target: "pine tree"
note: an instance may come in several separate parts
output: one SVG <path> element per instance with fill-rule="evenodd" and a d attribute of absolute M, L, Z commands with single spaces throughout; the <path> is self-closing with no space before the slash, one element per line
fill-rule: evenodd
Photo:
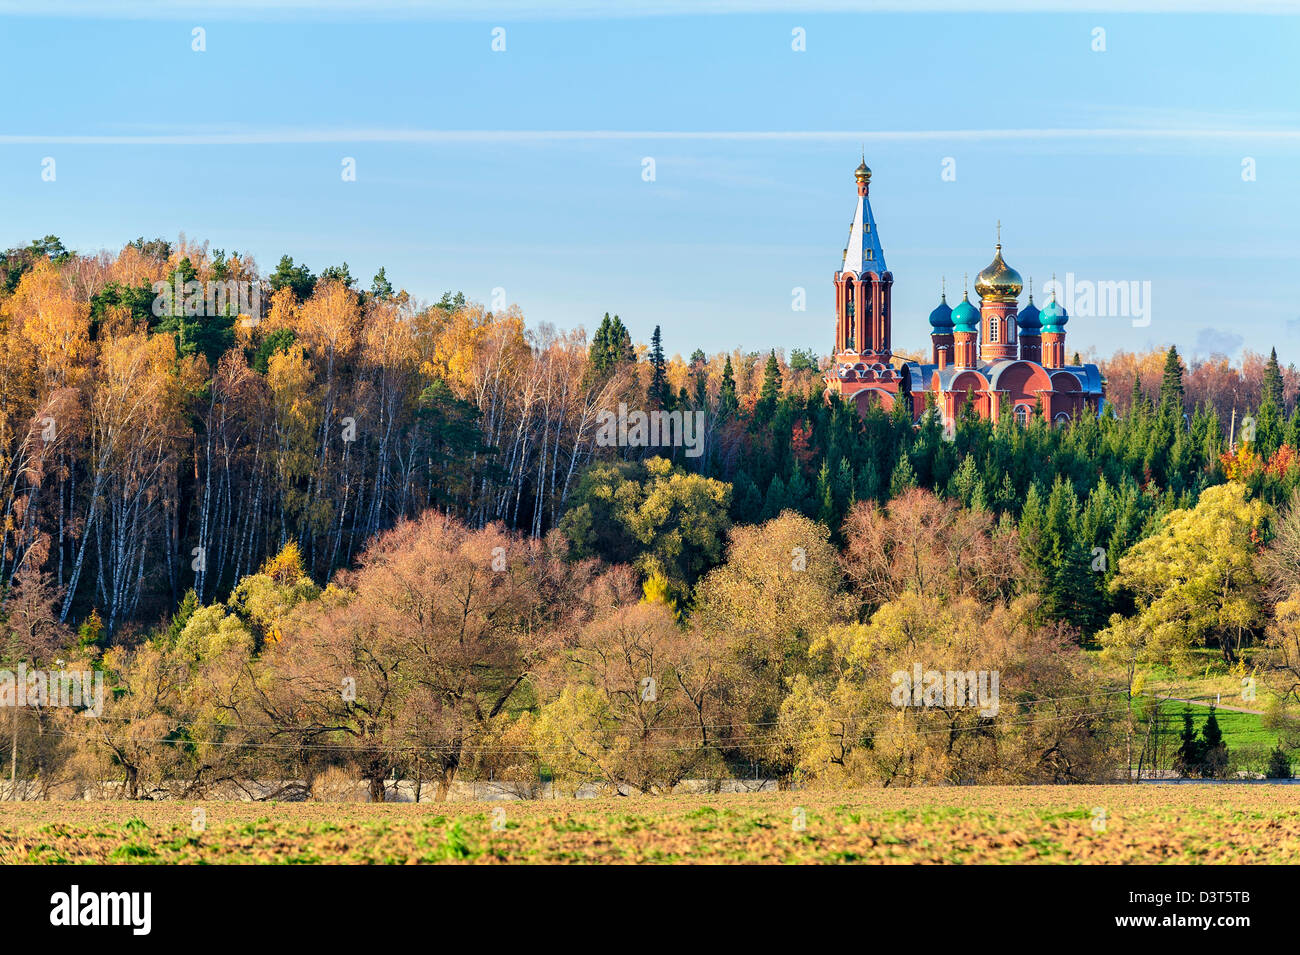
<path fill-rule="evenodd" d="M 891 498 L 898 497 L 910 488 L 916 487 L 916 481 L 915 474 L 907 454 L 903 453 L 900 457 L 891 475 L 889 493 Z"/>
<path fill-rule="evenodd" d="M 172 618 L 167 631 L 167 636 L 170 643 L 174 645 L 179 639 L 193 613 L 200 607 L 195 589 L 190 588 L 185 594 L 176 612 Z"/>
<path fill-rule="evenodd" d="M 610 347 L 617 364 L 636 363 L 636 354 L 631 339 L 630 333 L 616 313 L 611 321 Z"/>
<path fill-rule="evenodd" d="M 668 411 L 672 409 L 672 392 L 666 377 L 666 362 L 662 345 L 661 328 L 656 324 L 651 340 L 649 358 L 651 365 L 651 380 L 648 388 L 647 397 L 650 408 Z"/>
<path fill-rule="evenodd" d="M 1201 774 L 1207 778 L 1223 778 L 1227 772 L 1229 753 L 1216 717 L 1215 706 L 1210 706 L 1210 712 L 1202 731 Z"/>
<path fill-rule="evenodd" d="M 719 416 L 724 419 L 735 413 L 738 408 L 738 399 L 733 368 L 729 354 L 725 360 L 719 394 Z"/>
<path fill-rule="evenodd" d="M 1002 480 L 993 500 L 994 507 L 1004 515 L 1011 514 L 1017 503 L 1018 497 L 1014 483 L 1009 472 L 1004 471 Z"/>
<path fill-rule="evenodd" d="M 348 265 L 345 260 L 340 266 L 332 266 L 324 268 L 320 275 L 320 279 L 324 281 L 332 281 L 338 283 L 346 288 L 350 289 L 355 285 L 356 281 L 351 275 Z"/>
<path fill-rule="evenodd" d="M 86 649 L 96 647 L 104 634 L 104 627 L 102 619 L 96 609 L 92 608 L 91 612 L 83 621 L 77 629 L 78 638 L 77 645 L 81 648 Z"/>
<path fill-rule="evenodd" d="M 1272 348 L 1264 373 L 1261 403 L 1271 402 L 1280 412 L 1284 412 L 1284 386 L 1275 348 Z"/>
<path fill-rule="evenodd" d="M 906 435 L 910 435 L 914 427 L 910 391 L 901 391 L 896 395 L 891 415 L 892 421 L 897 432 Z"/>
<path fill-rule="evenodd" d="M 836 510 L 830 469 L 827 461 L 824 458 L 819 471 L 815 494 L 818 503 L 817 520 L 828 527 L 834 527 L 836 523 Z"/>
<path fill-rule="evenodd" d="M 835 514 L 837 523 L 852 503 L 854 487 L 853 471 L 848 459 L 842 457 L 839 461 L 832 484 L 833 499 L 835 506 Z M 830 524 L 831 528 L 835 528 L 837 524 Z"/>
<path fill-rule="evenodd" d="M 371 291 L 371 295 L 375 298 L 381 300 L 390 300 L 394 295 L 394 289 L 390 281 L 387 279 L 384 267 L 381 267 L 373 278 Z"/>
<path fill-rule="evenodd" d="M 1130 407 L 1129 412 L 1131 418 L 1138 419 L 1145 409 L 1145 397 L 1142 389 L 1140 372 L 1135 372 L 1133 384 L 1130 396 Z"/>
<path fill-rule="evenodd" d="M 813 489 L 801 470 L 796 464 L 787 487 L 787 506 L 802 513 L 806 516 L 813 516 L 816 512 L 816 503 L 813 499 Z"/>
<path fill-rule="evenodd" d="M 1265 775 L 1268 779 L 1289 779 L 1293 777 L 1293 773 L 1290 760 L 1279 744 L 1271 751 Z"/>
<path fill-rule="evenodd" d="M 968 387 L 963 403 L 960 415 L 960 419 L 963 424 L 978 424 L 981 420 L 975 404 L 975 398 L 973 389 Z"/>
<path fill-rule="evenodd" d="M 1267 459 L 1283 444 L 1286 438 L 1287 424 L 1283 418 L 1283 383 L 1276 356 L 1276 350 L 1272 349 L 1265 369 L 1261 394 L 1261 402 L 1257 412 L 1256 432 L 1252 447 L 1261 457 Z"/>
<path fill-rule="evenodd" d="M 1192 722 L 1192 715 L 1189 708 L 1184 708 L 1182 717 L 1183 726 L 1180 738 L 1180 744 L 1176 753 L 1174 767 L 1179 774 L 1185 777 L 1189 777 L 1199 774 L 1202 761 L 1202 744 L 1198 737 Z"/>
<path fill-rule="evenodd" d="M 1064 558 L 1057 586 L 1067 621 L 1078 628 L 1084 637 L 1090 637 L 1105 626 L 1107 621 L 1106 612 L 1108 597 L 1104 574 L 1092 570 L 1093 556 L 1091 546 L 1077 540 L 1070 544 Z"/>
<path fill-rule="evenodd" d="M 855 477 L 854 490 L 854 496 L 857 501 L 874 501 L 879 499 L 880 489 L 880 474 L 874 458 L 869 458 L 858 470 Z"/>
<path fill-rule="evenodd" d="M 151 330 L 172 334 L 175 340 L 177 353 L 183 357 L 202 353 L 207 359 L 210 367 L 216 367 L 218 360 L 235 342 L 234 326 L 237 310 L 233 303 L 229 304 L 225 315 L 209 315 L 203 310 L 196 314 L 186 306 L 188 294 L 175 298 L 169 311 L 165 309 L 158 315 L 149 317 Z M 167 276 L 167 285 L 172 288 L 198 279 L 198 271 L 189 258 L 185 256 Z"/>
<path fill-rule="evenodd" d="M 963 457 L 961 463 L 949 482 L 949 493 L 958 500 L 966 507 L 970 508 L 978 490 L 982 491 L 982 480 L 977 469 L 974 455 L 968 454 Z"/>
<path fill-rule="evenodd" d="M 767 521 L 776 517 L 789 506 L 785 485 L 778 475 L 773 477 L 767 491 L 762 510 L 762 520 Z"/>
<path fill-rule="evenodd" d="M 763 498 L 754 482 L 742 468 L 735 476 L 731 512 L 735 524 L 751 523 L 760 519 L 763 509 Z"/>
<path fill-rule="evenodd" d="M 1167 352 L 1160 390 L 1160 410 L 1162 417 L 1181 419 L 1183 412 L 1184 389 L 1182 364 L 1175 346 L 1171 346 Z"/>
<path fill-rule="evenodd" d="M 589 351 L 589 363 L 593 372 L 602 378 L 611 373 L 621 364 L 635 362 L 635 354 L 628 331 L 616 314 L 613 318 L 606 312 L 601 323 L 593 337 Z"/>
<path fill-rule="evenodd" d="M 1280 447 L 1285 438 L 1286 424 L 1282 419 L 1281 412 L 1278 406 L 1274 404 L 1270 397 L 1266 397 L 1256 415 L 1255 439 L 1252 443 L 1252 449 L 1266 461 Z"/>
<path fill-rule="evenodd" d="M 277 291 L 284 287 L 289 287 L 300 302 L 310 297 L 317 280 L 305 264 L 295 265 L 293 258 L 288 255 L 283 255 L 275 271 L 270 275 L 268 280 L 272 290 Z"/>
<path fill-rule="evenodd" d="M 598 359 L 603 359 L 605 350 L 605 344 L 608 339 L 611 321 L 610 315 L 607 311 L 593 336 L 589 351 L 589 355 L 594 364 Z"/>
<path fill-rule="evenodd" d="M 763 383 L 760 391 L 756 414 L 757 419 L 764 421 L 769 418 L 780 396 L 782 384 L 782 374 L 773 349 L 770 353 L 765 366 Z"/>
<path fill-rule="evenodd" d="M 613 364 L 612 356 L 610 352 L 609 345 L 611 330 L 611 316 L 606 312 L 600 325 L 594 335 L 589 350 L 589 362 L 593 370 L 599 375 L 603 375 L 609 372 Z"/>
<path fill-rule="evenodd" d="M 707 406 L 707 384 L 708 378 L 707 357 L 703 351 L 697 348 L 691 355 L 689 366 L 695 385 L 694 407 L 702 409 Z"/>
<path fill-rule="evenodd" d="M 1019 549 L 1027 574 L 1027 588 L 1042 593 L 1050 584 L 1050 570 L 1045 529 L 1045 510 L 1039 483 L 1036 479 L 1030 483 L 1022 508 L 1018 529 L 1020 541 Z"/>
<path fill-rule="evenodd" d="M 1079 625 L 1078 612 L 1083 588 L 1091 584 L 1087 577 L 1090 562 L 1083 559 L 1080 543 L 1076 538 L 1076 521 L 1080 510 L 1078 498 L 1072 483 L 1063 477 L 1058 477 L 1048 498 L 1044 519 L 1044 539 L 1049 585 L 1045 600 L 1048 612 Z"/>
<path fill-rule="evenodd" d="M 1288 420 L 1284 434 L 1284 443 L 1294 449 L 1300 449 L 1300 405 L 1292 413 Z"/>

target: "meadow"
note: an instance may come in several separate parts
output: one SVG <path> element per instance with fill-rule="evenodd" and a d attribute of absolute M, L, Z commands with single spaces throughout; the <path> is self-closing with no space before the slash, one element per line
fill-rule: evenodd
<path fill-rule="evenodd" d="M 1018 787 L 927 787 L 905 790 L 871 790 L 445 804 L 31 802 L 0 805 L 0 864 L 47 863 L 197 864 L 648 863 L 1046 863 L 1300 863 L 1300 786 L 1249 784 L 1181 785 Z"/>

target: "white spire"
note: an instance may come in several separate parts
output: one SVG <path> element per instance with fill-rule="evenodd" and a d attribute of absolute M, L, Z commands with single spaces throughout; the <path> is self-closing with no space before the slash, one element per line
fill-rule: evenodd
<path fill-rule="evenodd" d="M 858 196 L 856 208 L 842 270 L 857 273 L 870 271 L 882 275 L 887 269 L 868 196 Z"/>

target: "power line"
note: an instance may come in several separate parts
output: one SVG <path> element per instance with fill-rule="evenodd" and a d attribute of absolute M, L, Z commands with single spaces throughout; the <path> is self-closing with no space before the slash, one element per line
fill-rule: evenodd
<path fill-rule="evenodd" d="M 214 719 L 203 720 L 166 717 L 166 722 L 180 727 L 209 726 L 220 728 L 234 728 L 261 731 L 312 733 L 345 732 L 342 728 L 311 727 L 295 727 L 289 724 L 227 722 Z M 730 721 L 710 723 L 653 724 L 652 729 L 663 730 L 728 729 L 740 727 L 774 727 L 795 724 L 821 722 L 817 717 L 790 718 L 764 721 Z M 1093 698 L 1097 696 L 1124 694 L 1127 690 L 1121 689 L 1100 689 L 1086 694 L 1018 701 L 999 702 L 999 706 L 1018 707 Z M 122 717 L 101 715 L 95 719 L 101 722 L 134 722 L 137 717 Z M 909 706 L 897 709 L 945 709 L 937 706 Z M 978 707 L 963 707 L 969 709 Z"/>
<path fill-rule="evenodd" d="M 133 737 L 122 742 L 133 744 L 152 744 L 178 746 L 215 746 L 240 749 L 335 752 L 356 753 L 367 748 L 360 739 L 354 746 L 344 743 L 276 743 L 248 741 L 178 739 L 169 737 Z M 388 753 L 431 753 L 469 755 L 523 755 L 576 752 L 577 747 L 572 744 L 566 747 L 508 747 L 495 744 L 411 744 L 391 745 L 377 742 L 372 748 Z M 1009 720 L 991 724 L 916 728 L 911 731 L 919 735 L 966 733 L 989 733 L 1004 727 L 1068 721 L 1126 711 L 1126 706 L 1113 706 L 1096 710 L 1078 711 L 1024 720 Z M 764 736 L 721 737 L 711 743 L 681 744 L 643 744 L 628 747 L 628 751 L 661 751 L 694 752 L 704 749 L 730 748 L 741 743 L 760 744 L 785 741 L 786 737 L 780 733 Z M 44 731 L 53 735 L 90 742 L 98 742 L 92 736 L 50 728 Z M 855 728 L 859 731 L 889 722 L 891 718 L 886 716 L 877 724 L 865 723 Z M 900 708 L 900 714 L 906 709 L 922 708 Z"/>

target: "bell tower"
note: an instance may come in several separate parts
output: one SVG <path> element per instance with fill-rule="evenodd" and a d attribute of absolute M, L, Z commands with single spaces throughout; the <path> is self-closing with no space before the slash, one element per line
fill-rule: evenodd
<path fill-rule="evenodd" d="M 1018 358 L 1017 323 L 1018 297 L 1023 287 L 1023 281 L 1019 273 L 1003 260 L 999 221 L 997 229 L 998 235 L 994 259 L 977 277 L 975 288 L 981 299 L 980 356 L 984 362 L 992 363 Z"/>
<path fill-rule="evenodd" d="M 869 187 L 872 174 L 864 160 L 855 171 L 857 203 L 841 267 L 835 274 L 837 327 L 836 336 L 836 357 L 842 362 L 888 363 L 891 353 L 892 327 L 891 291 L 893 278 L 887 269 L 869 201 Z"/>

